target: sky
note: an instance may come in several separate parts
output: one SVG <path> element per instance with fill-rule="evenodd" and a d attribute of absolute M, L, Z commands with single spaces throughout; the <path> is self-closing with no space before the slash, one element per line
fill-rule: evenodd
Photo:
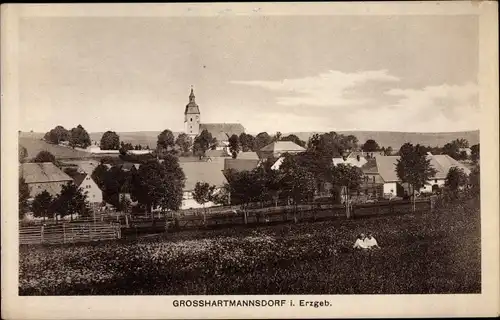
<path fill-rule="evenodd" d="M 20 79 L 20 130 L 45 132 L 59 124 L 70 129 L 81 123 L 89 132 L 115 131 L 119 132 L 172 130 L 183 131 L 184 111 L 192 85 L 203 123 L 240 122 L 250 133 L 269 132 L 335 131 L 356 130 L 433 132 L 477 130 L 479 126 L 478 82 L 478 17 L 470 15 L 428 16 L 275 16 L 177 17 L 29 17 L 20 21 L 19 61 Z"/>

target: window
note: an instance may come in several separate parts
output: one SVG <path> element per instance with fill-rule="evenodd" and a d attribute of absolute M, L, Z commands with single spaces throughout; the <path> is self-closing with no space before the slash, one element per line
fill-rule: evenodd
<path fill-rule="evenodd" d="M 375 176 L 371 177 L 373 178 L 373 183 L 375 183 Z"/>
<path fill-rule="evenodd" d="M 191 123 L 193 120 L 191 117 L 190 119 Z"/>
<path fill-rule="evenodd" d="M 435 179 L 434 182 L 437 183 L 437 179 Z"/>

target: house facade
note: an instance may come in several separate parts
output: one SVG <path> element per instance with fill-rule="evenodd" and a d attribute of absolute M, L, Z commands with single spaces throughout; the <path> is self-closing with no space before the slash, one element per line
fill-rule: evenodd
<path fill-rule="evenodd" d="M 92 204 L 97 204 L 102 203 L 103 199 L 103 195 L 101 190 L 96 183 L 92 178 L 90 174 L 84 173 L 79 173 L 73 177 L 74 182 L 77 187 L 81 188 L 86 196 L 88 202 Z"/>
<path fill-rule="evenodd" d="M 60 193 L 63 186 L 73 182 L 72 178 L 61 170 L 51 162 L 47 162 L 45 163 L 24 163 L 20 164 L 20 176 L 23 177 L 28 186 L 31 198 L 33 198 L 44 191 L 46 191 L 54 197 Z"/>

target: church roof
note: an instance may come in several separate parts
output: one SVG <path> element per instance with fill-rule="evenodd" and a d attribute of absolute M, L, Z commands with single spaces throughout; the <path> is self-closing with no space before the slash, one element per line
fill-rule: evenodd
<path fill-rule="evenodd" d="M 200 114 L 199 107 L 196 103 L 195 101 L 195 97 L 194 92 L 192 87 L 191 90 L 189 97 L 189 102 L 186 106 L 185 110 L 185 114 Z"/>
<path fill-rule="evenodd" d="M 219 141 L 227 141 L 229 137 L 234 134 L 239 135 L 245 131 L 244 127 L 238 123 L 208 123 L 204 124 L 200 124 L 200 134 L 204 130 L 206 130 L 214 137 Z"/>

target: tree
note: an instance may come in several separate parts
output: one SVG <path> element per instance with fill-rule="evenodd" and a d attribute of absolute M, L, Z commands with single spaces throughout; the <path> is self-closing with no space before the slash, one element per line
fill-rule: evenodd
<path fill-rule="evenodd" d="M 451 167 L 447 174 L 445 182 L 445 186 L 451 193 L 453 195 L 456 197 L 458 192 L 460 188 L 464 187 L 467 183 L 468 181 L 467 176 L 464 171 L 463 169 L 456 167 Z"/>
<path fill-rule="evenodd" d="M 101 190 L 104 190 L 105 182 L 105 176 L 108 170 L 108 169 L 105 165 L 101 163 L 95 168 L 91 174 L 91 177 L 96 183 Z"/>
<path fill-rule="evenodd" d="M 26 183 L 24 178 L 20 176 L 19 181 L 19 187 L 18 185 L 19 191 L 19 217 L 21 220 L 24 215 L 29 209 L 28 200 L 30 197 L 30 192 L 28 184 Z"/>
<path fill-rule="evenodd" d="M 257 152 L 265 146 L 271 143 L 272 141 L 272 139 L 270 135 L 266 132 L 261 132 L 256 136 L 254 140 L 255 144 L 254 147 L 254 151 L 258 151 Z"/>
<path fill-rule="evenodd" d="M 350 196 L 351 192 L 357 190 L 361 183 L 362 175 L 362 171 L 357 167 L 345 164 L 338 164 L 332 167 L 332 181 L 333 185 L 341 189 L 345 197 L 346 213 L 347 218 L 350 218 L 351 212 L 350 203 Z"/>
<path fill-rule="evenodd" d="M 120 146 L 119 151 L 121 155 L 125 155 L 127 154 L 129 150 L 133 150 L 134 149 L 132 144 L 130 143 L 126 143 L 122 141 L 120 144 Z"/>
<path fill-rule="evenodd" d="M 204 218 L 204 225 L 206 222 L 206 209 L 205 204 L 208 202 L 212 201 L 214 192 L 216 187 L 204 182 L 197 182 L 193 193 L 193 197 L 195 201 L 203 206 Z"/>
<path fill-rule="evenodd" d="M 384 153 L 385 156 L 391 156 L 393 152 L 393 148 L 391 146 L 387 146 L 389 147 L 385 148 Z"/>
<path fill-rule="evenodd" d="M 195 154 L 196 155 L 200 157 L 204 156 L 206 151 L 212 149 L 212 148 L 216 143 L 216 139 L 212 137 L 211 133 L 204 129 L 194 140 L 193 150 Z"/>
<path fill-rule="evenodd" d="M 479 161 L 480 157 L 480 144 L 476 144 L 472 146 L 471 147 L 471 160 L 475 163 L 477 163 Z"/>
<path fill-rule="evenodd" d="M 86 195 L 83 190 L 72 183 L 67 183 L 69 184 L 63 186 L 61 191 L 54 201 L 54 211 L 58 213 L 63 217 L 69 215 L 72 221 L 74 214 L 80 213 L 81 216 L 88 216 L 90 212 L 89 205 L 86 198 Z"/>
<path fill-rule="evenodd" d="M 233 159 L 236 159 L 237 155 L 240 150 L 239 137 L 235 134 L 234 134 L 228 139 L 229 145 L 229 150 L 231 154 Z"/>
<path fill-rule="evenodd" d="M 90 137 L 88 133 L 83 127 L 83 126 L 79 124 L 76 128 L 72 128 L 70 132 L 70 146 L 74 148 L 75 147 L 79 147 L 84 149 L 90 146 L 91 142 Z"/>
<path fill-rule="evenodd" d="M 468 178 L 468 182 L 470 186 L 472 194 L 475 196 L 479 196 L 480 194 L 480 167 L 478 164 L 471 172 Z"/>
<path fill-rule="evenodd" d="M 243 132 L 244 133 L 241 133 L 239 137 L 239 140 L 241 147 L 242 152 L 255 151 L 254 146 L 255 142 L 255 138 L 251 134 L 247 134 Z"/>
<path fill-rule="evenodd" d="M 282 192 L 288 197 L 293 200 L 294 208 L 294 218 L 297 222 L 296 211 L 297 213 L 297 205 L 313 198 L 315 190 L 315 179 L 314 175 L 303 167 L 299 166 L 299 165 L 293 156 L 289 156 L 284 159 L 279 171 L 282 173 L 281 183 L 283 190 Z"/>
<path fill-rule="evenodd" d="M 175 139 L 173 133 L 169 130 L 167 129 L 163 131 L 158 135 L 157 144 L 157 151 L 160 155 L 172 151 L 175 145 Z"/>
<path fill-rule="evenodd" d="M 45 140 L 50 143 L 57 144 L 58 144 L 62 141 L 69 141 L 70 139 L 70 132 L 67 130 L 62 126 L 58 125 L 45 134 L 44 139 Z"/>
<path fill-rule="evenodd" d="M 27 150 L 24 146 L 20 145 L 18 146 L 19 162 L 22 163 L 23 163 L 25 158 L 27 157 L 28 153 L 27 154 Z"/>
<path fill-rule="evenodd" d="M 378 144 L 375 140 L 371 139 L 369 139 L 363 144 L 362 149 L 365 152 L 374 152 L 379 150 L 380 148 Z"/>
<path fill-rule="evenodd" d="M 466 139 L 460 138 L 461 139 L 457 139 L 452 142 L 454 143 L 460 148 L 467 148 L 469 147 L 469 143 Z"/>
<path fill-rule="evenodd" d="M 283 137 L 279 140 L 284 141 L 289 141 L 293 142 L 298 145 L 302 147 L 306 147 L 306 142 L 302 140 L 297 136 L 293 134 L 290 134 L 290 135 Z"/>
<path fill-rule="evenodd" d="M 250 203 L 260 200 L 262 189 L 257 175 L 255 171 L 244 171 L 238 172 L 230 171 L 226 171 L 226 176 L 228 180 L 228 188 L 230 192 L 231 196 L 231 203 L 240 204 L 244 212 L 245 225 L 247 222 L 247 211 Z"/>
<path fill-rule="evenodd" d="M 63 172 L 64 171 L 68 176 L 73 177 L 77 175 L 78 173 L 78 169 L 74 167 L 66 167 L 68 168 L 64 168 Z"/>
<path fill-rule="evenodd" d="M 315 133 L 309 140 L 307 150 L 315 153 L 323 157 L 331 158 L 341 156 L 343 152 L 348 150 L 352 148 L 357 142 L 357 138 L 353 136 L 345 136 L 332 131 L 332 132 L 325 133 L 320 135 Z"/>
<path fill-rule="evenodd" d="M 277 133 L 276 131 L 276 133 L 272 139 L 274 141 L 280 141 L 281 139 L 282 133 L 278 131 Z"/>
<path fill-rule="evenodd" d="M 435 175 L 436 171 L 430 164 L 431 159 L 427 157 L 425 152 L 420 145 L 413 146 L 411 143 L 405 143 L 400 150 L 400 158 L 397 160 L 396 167 L 397 176 L 402 182 L 407 183 L 412 186 L 413 202 L 413 211 L 415 211 L 415 191 L 420 189 Z"/>
<path fill-rule="evenodd" d="M 180 147 L 182 151 L 186 153 L 190 151 L 192 151 L 191 150 L 193 143 L 193 142 L 190 136 L 189 136 L 185 133 L 180 133 L 175 141 L 175 144 Z"/>
<path fill-rule="evenodd" d="M 45 221 L 45 218 L 49 216 L 48 215 L 53 205 L 53 199 L 52 195 L 45 190 L 44 190 L 34 198 L 32 205 L 32 210 L 35 217 L 43 217 Z"/>
<path fill-rule="evenodd" d="M 182 197 L 185 177 L 176 157 L 172 155 L 167 155 L 163 163 L 161 163 L 155 160 L 151 160 L 141 166 L 137 172 L 132 177 L 131 188 L 131 192 L 133 199 L 137 199 L 138 202 L 146 207 L 147 211 L 151 212 L 151 208 L 160 206 L 162 211 L 167 210 L 178 210 L 182 202 Z"/>
<path fill-rule="evenodd" d="M 50 151 L 42 150 L 36 156 L 33 161 L 36 163 L 40 163 L 49 162 L 55 163 L 56 161 L 55 157 L 52 153 L 48 152 Z"/>
<path fill-rule="evenodd" d="M 456 139 L 444 145 L 442 152 L 445 154 L 449 155 L 451 157 L 456 160 L 464 160 L 468 157 L 467 156 L 466 152 L 462 151 L 459 150 L 463 148 L 468 148 L 469 144 L 467 140 L 463 139 Z"/>
<path fill-rule="evenodd" d="M 119 150 L 120 146 L 120 140 L 119 136 L 116 132 L 112 131 L 106 131 L 103 135 L 100 142 L 100 149 L 103 150 Z"/>

